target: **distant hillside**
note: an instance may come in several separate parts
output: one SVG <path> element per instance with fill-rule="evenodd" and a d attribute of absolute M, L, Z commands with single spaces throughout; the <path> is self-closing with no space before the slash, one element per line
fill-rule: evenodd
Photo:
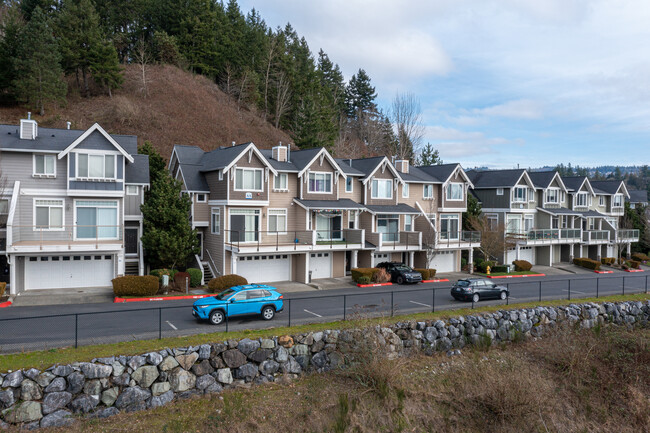
<path fill-rule="evenodd" d="M 270 148 L 279 142 L 288 143 L 293 141 L 288 135 L 246 109 L 238 110 L 236 103 L 224 93 L 208 78 L 190 73 L 170 65 L 151 65 L 147 72 L 147 94 L 145 98 L 140 72 L 136 65 L 127 65 L 125 72 L 125 83 L 121 89 L 114 91 L 113 97 L 99 96 L 88 98 L 69 96 L 67 106 L 48 110 L 44 117 L 33 116 L 41 126 L 65 128 L 68 120 L 74 129 L 85 129 L 97 122 L 110 133 L 130 134 L 137 135 L 139 144 L 147 140 L 151 141 L 164 157 L 168 158 L 174 144 L 196 145 L 208 151 L 234 142 L 240 143 L 250 141 L 262 148 Z M 16 124 L 26 116 L 26 109 L 0 107 L 0 124 Z"/>

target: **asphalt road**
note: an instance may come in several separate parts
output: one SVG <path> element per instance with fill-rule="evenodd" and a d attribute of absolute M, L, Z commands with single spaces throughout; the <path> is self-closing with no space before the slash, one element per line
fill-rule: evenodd
<path fill-rule="evenodd" d="M 195 320 L 191 313 L 192 301 L 177 300 L 151 303 L 99 304 L 62 305 L 31 307 L 11 307 L 0 310 L 0 354 L 71 346 L 82 345 L 189 335 L 226 330 L 226 325 L 215 326 Z M 353 287 L 316 292 L 293 293 L 285 296 L 285 308 L 270 322 L 254 317 L 231 318 L 227 325 L 228 331 L 334 321 L 345 318 L 349 319 L 396 314 L 406 314 L 436 310 L 472 307 L 470 303 L 455 301 L 450 295 L 451 282 L 426 284 L 364 288 Z M 643 293 L 648 290 L 648 275 L 644 273 L 619 273 L 594 276 L 587 274 L 494 280 L 510 289 L 509 304 L 515 303 L 556 299 L 576 299 L 606 295 Z M 482 301 L 477 305 L 492 305 L 505 304 L 506 300 Z"/>

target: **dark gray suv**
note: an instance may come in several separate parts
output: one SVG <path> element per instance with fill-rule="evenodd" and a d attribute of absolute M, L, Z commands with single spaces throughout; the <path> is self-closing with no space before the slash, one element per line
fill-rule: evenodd
<path fill-rule="evenodd" d="M 409 283 L 417 283 L 422 281 L 422 275 L 408 266 L 402 263 L 388 262 L 382 262 L 375 266 L 378 268 L 382 268 L 386 270 L 391 276 L 391 281 L 398 284 Z"/>
<path fill-rule="evenodd" d="M 472 301 L 476 303 L 483 299 L 500 299 L 505 300 L 509 295 L 509 291 L 507 287 L 498 285 L 487 279 L 471 278 L 458 280 L 451 289 L 451 294 L 456 300 L 463 301 Z"/>

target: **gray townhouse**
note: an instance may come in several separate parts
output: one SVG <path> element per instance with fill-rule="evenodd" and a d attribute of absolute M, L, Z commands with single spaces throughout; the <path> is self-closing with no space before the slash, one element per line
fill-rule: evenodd
<path fill-rule="evenodd" d="M 384 157 L 361 159 L 334 159 L 325 148 L 292 151 L 288 146 L 279 145 L 269 149 L 258 149 L 253 142 L 218 148 L 208 153 L 195 146 L 176 145 L 168 162 L 171 174 L 182 182 L 192 201 L 191 221 L 201 240 L 201 252 L 194 258 L 202 267 L 205 279 L 215 275 L 236 273 L 256 282 L 293 281 L 307 282 L 311 279 L 343 277 L 354 267 L 373 266 L 382 261 L 401 261 L 419 267 L 427 264 L 441 271 L 460 270 L 460 250 L 471 250 L 481 239 L 477 234 L 469 235 L 460 230 L 470 181 L 460 165 L 413 168 L 405 161 L 392 162 Z"/>
<path fill-rule="evenodd" d="M 137 154 L 137 140 L 135 136 L 108 134 L 98 123 L 85 130 L 42 128 L 28 116 L 17 125 L 0 125 L 0 169 L 2 176 L 2 197 L 0 209 L 3 215 L 1 266 L 4 280 L 9 282 L 10 293 L 15 294 L 29 290 L 92 287 L 111 287 L 111 280 L 120 274 L 144 274 L 143 252 L 140 240 L 142 232 L 142 215 L 140 209 L 144 196 L 144 190 L 149 187 L 149 156 Z"/>

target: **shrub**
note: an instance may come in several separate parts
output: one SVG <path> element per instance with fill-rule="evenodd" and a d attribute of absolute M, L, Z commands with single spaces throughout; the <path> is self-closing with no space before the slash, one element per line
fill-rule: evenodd
<path fill-rule="evenodd" d="M 646 262 L 646 261 L 650 260 L 650 257 L 643 253 L 635 253 L 630 257 L 634 260 L 642 262 Z"/>
<path fill-rule="evenodd" d="M 496 265 L 492 267 L 491 268 L 491 272 L 494 273 L 507 273 L 508 271 L 508 266 L 506 265 Z"/>
<path fill-rule="evenodd" d="M 353 281 L 357 282 L 358 283 L 359 282 L 359 278 L 364 277 L 368 277 L 369 281 L 373 281 L 373 278 L 374 274 L 378 272 L 380 270 L 377 268 L 353 268 L 355 269 L 351 269 L 351 274 Z"/>
<path fill-rule="evenodd" d="M 376 283 L 385 283 L 390 282 L 391 278 L 390 274 L 383 268 L 379 268 L 378 271 L 374 273 L 372 277 L 372 281 Z"/>
<path fill-rule="evenodd" d="M 630 268 L 635 269 L 639 269 L 640 263 L 640 261 L 634 260 L 629 260 L 625 262 Z"/>
<path fill-rule="evenodd" d="M 189 273 L 185 272 L 177 272 L 174 276 L 174 281 L 176 285 L 179 289 L 184 290 L 185 288 L 185 281 L 186 279 L 190 280 L 191 276 Z M 188 281 L 188 285 L 191 286 L 190 281 Z"/>
<path fill-rule="evenodd" d="M 419 269 L 414 269 L 414 271 L 419 272 L 422 276 L 422 280 L 430 280 L 434 278 L 436 273 L 436 269 L 431 269 L 417 268 Z"/>
<path fill-rule="evenodd" d="M 484 261 L 479 264 L 477 264 L 477 270 L 482 273 L 486 273 L 487 271 L 487 269 L 488 265 L 491 269 L 494 267 L 495 263 L 492 261 Z"/>
<path fill-rule="evenodd" d="M 196 268 L 188 268 L 186 273 L 189 273 L 190 277 L 190 283 L 191 287 L 199 287 L 201 284 L 202 276 L 202 272 L 200 269 Z"/>
<path fill-rule="evenodd" d="M 5 295 L 6 287 L 7 283 L 5 282 L 0 282 L 0 297 L 1 297 Z"/>
<path fill-rule="evenodd" d="M 245 285 L 249 283 L 245 278 L 235 274 L 228 274 L 213 279 L 209 281 L 208 286 L 208 290 L 212 293 L 219 293 L 229 288 L 240 285 Z"/>
<path fill-rule="evenodd" d="M 174 278 L 176 274 L 179 271 L 172 269 L 155 269 L 150 271 L 150 275 L 156 276 L 159 280 L 159 283 L 162 284 L 162 279 L 163 275 L 168 275 L 170 283 L 175 281 Z"/>
<path fill-rule="evenodd" d="M 357 283 L 360 284 L 370 284 L 371 280 L 369 277 L 365 276 L 361 276 L 360 278 L 359 276 Z"/>
<path fill-rule="evenodd" d="M 463 267 L 464 268 L 467 264 L 467 258 L 466 260 L 463 256 L 463 258 L 461 258 L 461 267 Z"/>
<path fill-rule="evenodd" d="M 573 261 L 574 264 L 588 269 L 592 269 L 596 271 L 600 270 L 601 264 L 601 263 L 595 260 L 593 260 L 589 258 L 574 258 Z"/>
<path fill-rule="evenodd" d="M 611 257 L 607 257 L 605 258 L 601 258 L 601 263 L 607 265 L 612 265 L 616 263 L 616 258 Z"/>
<path fill-rule="evenodd" d="M 484 259 L 480 258 L 475 258 L 474 263 L 476 267 L 477 265 L 477 267 L 482 263 L 484 262 Z"/>
<path fill-rule="evenodd" d="M 116 278 L 112 280 L 114 294 L 117 296 L 152 296 L 156 294 L 159 287 L 158 278 L 152 275 L 144 276 L 137 276 L 129 275 Z"/>
<path fill-rule="evenodd" d="M 525 260 L 514 260 L 513 263 L 515 267 L 515 271 L 530 271 L 532 268 L 532 264 L 529 262 Z"/>

